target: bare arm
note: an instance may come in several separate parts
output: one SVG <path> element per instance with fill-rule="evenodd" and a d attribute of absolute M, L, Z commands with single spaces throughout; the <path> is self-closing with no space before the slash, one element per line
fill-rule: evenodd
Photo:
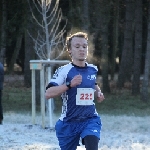
<path fill-rule="evenodd" d="M 64 83 L 63 85 L 55 86 L 53 86 L 47 89 L 45 93 L 46 100 L 47 99 L 49 99 L 60 95 L 65 92 L 65 91 L 69 89 Z M 71 81 L 71 82 L 70 86 L 73 87 L 77 86 L 77 85 L 81 84 L 82 80 L 82 76 L 80 75 L 76 75 Z"/>
<path fill-rule="evenodd" d="M 68 87 L 64 84 L 59 86 L 54 86 L 47 89 L 45 93 L 46 100 L 47 99 L 49 99 L 60 95 L 66 91 L 67 89 L 68 91 Z"/>

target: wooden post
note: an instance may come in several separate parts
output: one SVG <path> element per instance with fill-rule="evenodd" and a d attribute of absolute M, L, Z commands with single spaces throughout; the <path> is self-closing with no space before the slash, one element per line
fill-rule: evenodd
<path fill-rule="evenodd" d="M 44 82 L 44 67 L 42 64 L 42 67 L 40 71 L 40 86 L 41 100 L 41 108 L 42 122 L 42 127 L 45 128 L 45 97 L 44 92 L 45 94 L 44 89 L 45 91 Z"/>
<path fill-rule="evenodd" d="M 52 112 L 53 114 L 52 107 L 52 101 L 53 99 L 52 98 L 48 100 L 49 113 L 49 117 L 50 129 L 53 129 L 54 128 L 53 123 Z M 48 83 L 50 81 L 51 77 L 51 67 L 48 67 Z"/>
<path fill-rule="evenodd" d="M 32 124 L 35 124 L 36 110 L 36 102 L 35 85 L 35 70 L 40 70 L 40 85 L 41 101 L 41 109 L 42 123 L 42 127 L 45 128 L 45 75 L 44 70 L 45 64 L 47 64 L 54 66 L 54 64 L 66 64 L 70 62 L 71 61 L 65 60 L 30 60 L 30 68 L 32 71 Z M 54 127 L 53 128 L 52 107 L 52 99 L 49 99 L 49 103 L 48 101 L 49 107 L 49 114 L 50 124 L 50 128 L 53 129 Z M 51 66 L 48 69 L 48 78 L 49 82 L 51 78 Z"/>
<path fill-rule="evenodd" d="M 35 97 L 36 99 L 35 92 L 35 71 L 36 70 L 32 69 L 32 124 L 35 124 L 36 108 L 36 104 Z"/>

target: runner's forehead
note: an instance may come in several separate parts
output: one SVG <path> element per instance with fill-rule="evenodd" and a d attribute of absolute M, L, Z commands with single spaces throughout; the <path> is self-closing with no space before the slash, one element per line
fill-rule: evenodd
<path fill-rule="evenodd" d="M 71 44 L 75 45 L 79 44 L 80 45 L 88 45 L 88 43 L 86 39 L 82 37 L 73 37 L 71 43 Z"/>

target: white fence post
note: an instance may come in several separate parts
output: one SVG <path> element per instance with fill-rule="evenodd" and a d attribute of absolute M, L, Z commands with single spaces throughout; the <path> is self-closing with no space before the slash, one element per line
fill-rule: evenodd
<path fill-rule="evenodd" d="M 36 110 L 36 102 L 35 97 L 36 99 L 35 92 L 35 71 L 36 70 L 32 69 L 32 124 L 35 124 L 35 120 Z"/>
<path fill-rule="evenodd" d="M 41 108 L 42 122 L 42 127 L 45 128 L 45 97 L 44 92 L 45 94 L 44 90 L 45 92 L 44 79 L 44 67 L 42 64 L 42 69 L 40 71 L 40 87 L 41 101 Z"/>
<path fill-rule="evenodd" d="M 53 112 L 52 107 L 52 100 L 54 99 L 50 98 L 48 101 L 49 115 L 49 123 L 50 129 L 53 129 L 54 128 L 53 124 L 53 120 L 52 116 Z M 50 82 L 51 77 L 51 73 L 52 71 L 50 65 L 48 68 L 48 82 Z"/>
<path fill-rule="evenodd" d="M 65 60 L 30 60 L 30 68 L 32 71 L 32 124 L 35 124 L 36 110 L 36 102 L 35 98 L 36 100 L 35 87 L 35 70 L 40 70 L 40 86 L 41 102 L 41 109 L 42 123 L 42 127 L 45 128 L 45 113 L 46 115 L 45 110 L 45 88 L 46 86 L 44 80 L 45 82 L 45 74 L 44 70 L 45 64 L 53 65 L 56 64 L 66 64 L 70 62 L 71 61 Z M 49 114 L 50 128 L 52 129 L 54 128 L 53 124 L 53 120 L 52 116 L 53 112 L 52 105 L 52 100 L 54 99 L 50 99 L 48 100 L 49 110 Z M 49 66 L 48 71 L 48 82 L 50 82 L 51 76 L 51 66 Z M 46 84 L 48 84 L 47 82 Z"/>

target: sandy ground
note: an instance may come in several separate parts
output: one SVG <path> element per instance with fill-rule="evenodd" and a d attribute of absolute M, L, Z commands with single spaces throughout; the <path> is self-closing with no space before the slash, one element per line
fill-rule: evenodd
<path fill-rule="evenodd" d="M 60 150 L 57 139 L 55 135 L 55 131 L 50 130 L 49 128 L 43 129 L 41 125 L 41 116 L 37 114 L 36 121 L 36 125 L 32 125 L 32 121 L 31 123 L 32 118 L 30 114 L 29 113 L 25 114 L 17 114 L 13 112 L 9 112 L 4 114 L 5 119 L 4 120 L 3 125 L 0 125 L 0 150 Z M 99 145 L 99 150 L 150 150 L 150 117 L 145 117 L 123 116 L 115 116 L 101 115 L 102 123 L 103 125 L 101 135 L 101 139 Z M 53 124 L 56 124 L 55 123 L 59 116 L 58 116 L 54 114 L 53 117 Z M 49 117 L 46 117 L 46 126 L 49 127 Z M 85 150 L 84 146 L 80 146 L 77 150 Z"/>

